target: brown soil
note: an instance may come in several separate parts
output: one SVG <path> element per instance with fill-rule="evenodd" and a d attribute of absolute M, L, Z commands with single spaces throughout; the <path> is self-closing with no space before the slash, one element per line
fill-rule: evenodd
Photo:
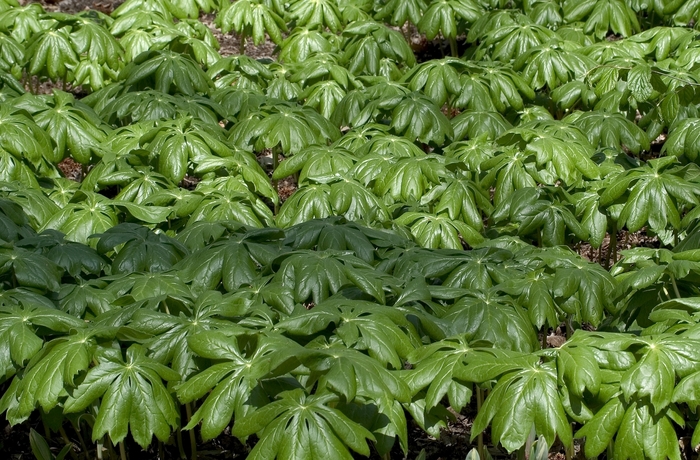
<path fill-rule="evenodd" d="M 64 177 L 77 182 L 81 182 L 83 178 L 83 172 L 82 165 L 76 162 L 72 158 L 68 157 L 57 165 L 59 169 L 62 173 Z"/>
<path fill-rule="evenodd" d="M 219 53 L 224 57 L 234 55 L 238 55 L 240 50 L 240 37 L 233 33 L 224 34 L 218 29 L 214 23 L 214 14 L 205 14 L 200 17 L 200 21 L 209 27 L 220 45 Z M 261 44 L 256 46 L 250 38 L 247 39 L 245 45 L 245 55 L 257 59 L 274 59 L 274 53 L 276 45 L 266 36 L 267 40 Z"/>
<path fill-rule="evenodd" d="M 616 236 L 616 245 L 612 249 L 610 246 L 610 234 L 606 236 L 600 248 L 596 249 L 586 242 L 576 245 L 574 249 L 584 258 L 590 261 L 600 263 L 603 267 L 608 268 L 623 258 L 620 251 L 637 247 L 660 248 L 660 240 L 655 236 L 651 236 L 646 233 L 646 228 L 632 234 L 625 230 L 619 231 Z"/>

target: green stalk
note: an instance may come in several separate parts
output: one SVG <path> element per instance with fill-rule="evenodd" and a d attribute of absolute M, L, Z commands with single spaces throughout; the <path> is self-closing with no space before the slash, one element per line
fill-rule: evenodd
<path fill-rule="evenodd" d="M 573 438 L 572 439 L 570 445 L 566 446 L 565 450 L 565 454 L 566 460 L 571 460 L 574 458 L 575 450 Z M 570 424 L 572 431 L 573 433 L 573 423 Z"/>
<path fill-rule="evenodd" d="M 486 453 L 484 447 L 483 431 L 478 434 L 477 441 L 477 451 L 481 459 L 486 459 Z M 483 404 L 484 398 L 483 390 L 478 386 L 476 387 L 477 403 L 477 413 L 480 413 Z"/>
<path fill-rule="evenodd" d="M 189 438 L 191 446 L 191 456 L 192 460 L 197 460 L 197 446 L 195 434 L 193 429 L 189 431 Z M 192 408 L 190 403 L 186 403 L 185 407 L 186 411 L 187 419 L 188 423 L 190 422 L 192 415 Z"/>
<path fill-rule="evenodd" d="M 673 299 L 670 295 L 666 287 L 667 286 L 662 286 L 662 289 L 667 298 L 667 300 L 673 300 Z"/>
<path fill-rule="evenodd" d="M 116 452 L 114 451 L 114 447 L 112 442 L 111 441 L 111 440 L 107 435 L 106 440 L 106 444 L 110 459 L 115 459 L 116 457 Z"/>
<path fill-rule="evenodd" d="M 49 429 L 48 425 L 44 419 L 43 415 L 41 418 L 41 419 L 44 432 L 44 436 L 46 439 L 50 439 L 52 438 L 50 429 Z"/>
<path fill-rule="evenodd" d="M 272 180 L 272 185 L 274 189 L 278 196 L 278 201 L 274 205 L 274 213 L 276 216 L 279 212 L 279 181 L 275 179 Z M 276 147 L 272 151 L 273 164 L 273 168 L 272 172 L 274 173 L 278 167 L 279 163 L 279 154 Z"/>
<path fill-rule="evenodd" d="M 119 441 L 120 460 L 127 460 L 126 451 L 124 443 L 124 441 L 123 439 L 120 443 Z"/>
<path fill-rule="evenodd" d="M 609 263 L 609 266 L 617 262 L 617 231 L 616 224 L 613 220 L 613 224 L 610 241 L 610 245 L 612 246 L 613 255 L 612 264 Z"/>
<path fill-rule="evenodd" d="M 73 422 L 72 424 L 73 428 L 81 446 L 82 450 L 87 453 L 89 451 L 88 447 L 83 438 L 80 432 L 79 423 L 81 422 L 78 422 L 78 426 L 76 426 Z"/>
<path fill-rule="evenodd" d="M 532 449 L 532 445 L 534 444 L 536 437 L 536 433 L 534 423 L 531 428 L 530 434 L 529 434 L 524 447 L 524 452 L 525 458 L 529 458 L 530 453 Z"/>
<path fill-rule="evenodd" d="M 103 460 L 103 438 L 100 438 L 96 443 L 96 456 L 98 460 Z"/>
<path fill-rule="evenodd" d="M 452 56 L 457 58 L 459 57 L 459 53 L 457 44 L 456 37 L 451 37 L 447 40 L 449 40 L 450 48 Z"/>
<path fill-rule="evenodd" d="M 62 426 L 59 428 L 59 432 L 62 438 L 66 444 L 71 446 L 71 448 L 69 451 L 71 457 L 75 460 L 79 459 L 73 449 L 73 444 L 68 437 L 67 434 Z"/>
<path fill-rule="evenodd" d="M 613 234 L 611 231 L 609 242 L 609 246 L 606 252 L 605 259 L 605 269 L 609 269 L 611 265 L 610 263 L 613 244 Z"/>
<path fill-rule="evenodd" d="M 187 457 L 185 453 L 183 443 L 181 430 L 176 430 L 177 446 L 178 444 L 179 454 L 181 459 L 185 460 Z"/>
<path fill-rule="evenodd" d="M 240 36 L 239 34 L 239 41 L 240 39 L 239 46 L 239 55 L 245 55 L 245 48 L 246 36 L 244 32 L 241 32 Z"/>
<path fill-rule="evenodd" d="M 673 289 L 676 296 L 676 298 L 681 298 L 681 297 L 676 281 L 675 277 L 671 272 L 670 277 L 672 284 Z"/>

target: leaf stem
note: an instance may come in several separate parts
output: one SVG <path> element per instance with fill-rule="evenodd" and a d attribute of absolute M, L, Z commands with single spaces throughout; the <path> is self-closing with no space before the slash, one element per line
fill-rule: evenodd
<path fill-rule="evenodd" d="M 670 277 L 672 284 L 673 289 L 677 299 L 682 297 L 679 291 L 675 277 L 671 272 Z"/>
<path fill-rule="evenodd" d="M 612 247 L 613 254 L 612 259 L 613 264 L 617 262 L 617 231 L 616 222 L 614 221 L 613 220 L 612 227 L 613 225 L 611 234 L 610 243 Z M 610 262 L 607 264 L 610 266 Z"/>
<path fill-rule="evenodd" d="M 62 438 L 66 444 L 67 445 L 71 446 L 71 447 L 69 451 L 71 458 L 77 460 L 78 458 L 76 454 L 73 449 L 73 442 L 68 438 L 67 434 L 62 426 L 59 428 L 59 432 Z"/>
<path fill-rule="evenodd" d="M 241 32 L 239 36 L 239 55 L 245 55 L 245 48 L 246 36 L 244 32 Z"/>
<path fill-rule="evenodd" d="M 109 454 L 109 458 L 112 459 L 116 458 L 116 452 L 114 451 L 114 447 L 108 435 L 105 439 L 106 439 L 106 446 Z"/>
<path fill-rule="evenodd" d="M 456 37 L 451 37 L 447 40 L 449 40 L 450 48 L 451 53 L 453 57 L 459 57 L 459 53 L 457 44 Z"/>
<path fill-rule="evenodd" d="M 536 439 L 536 435 L 535 426 L 533 422 L 530 433 L 528 436 L 524 448 L 525 446 L 524 454 L 525 452 L 525 458 L 529 458 L 532 447 Z"/>
<path fill-rule="evenodd" d="M 186 459 L 187 457 L 184 450 L 182 436 L 182 431 L 180 430 L 176 430 L 177 446 L 178 444 L 179 454 L 181 459 Z"/>
<path fill-rule="evenodd" d="M 127 460 L 126 451 L 124 441 L 123 439 L 120 443 L 119 441 L 120 460 Z"/>
<path fill-rule="evenodd" d="M 189 438 L 191 446 L 191 456 L 192 460 L 197 460 L 197 445 L 196 440 L 195 433 L 192 428 L 189 432 Z M 190 403 L 186 403 L 185 407 L 186 411 L 187 419 L 188 423 L 190 422 L 192 415 L 192 408 Z"/>
<path fill-rule="evenodd" d="M 485 454 L 484 447 L 483 431 L 478 434 L 477 441 L 477 451 L 481 460 L 486 458 Z M 483 391 L 477 384 L 476 388 L 477 404 L 477 413 L 480 413 L 483 404 L 484 396 Z"/>
<path fill-rule="evenodd" d="M 103 447 L 102 438 L 96 442 L 96 456 L 98 460 L 103 460 L 103 451 L 102 453 Z"/>
<path fill-rule="evenodd" d="M 76 427 L 76 423 L 72 423 L 73 428 L 77 437 L 78 437 L 79 442 L 83 451 L 87 453 L 89 450 L 87 444 L 86 444 L 84 439 L 81 434 L 80 429 L 80 423 L 78 420 L 78 424 Z"/>
<path fill-rule="evenodd" d="M 272 179 L 272 185 L 274 189 L 277 194 L 278 198 L 277 202 L 274 203 L 274 214 L 277 215 L 279 211 L 279 181 L 275 179 Z M 276 147 L 272 150 L 273 166 L 273 170 L 273 175 L 278 167 L 279 163 L 279 154 Z"/>

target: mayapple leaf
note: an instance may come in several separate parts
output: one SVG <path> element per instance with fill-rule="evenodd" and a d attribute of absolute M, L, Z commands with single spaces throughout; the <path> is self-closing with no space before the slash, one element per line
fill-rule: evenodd
<path fill-rule="evenodd" d="M 321 454 L 331 458 L 352 460 L 348 447 L 361 455 L 369 456 L 370 452 L 367 440 L 375 441 L 374 435 L 365 428 L 349 418 L 333 406 L 338 399 L 337 395 L 331 393 L 311 395 L 306 395 L 302 389 L 283 392 L 279 399 L 236 421 L 233 430 L 234 436 L 243 437 L 258 433 L 259 440 L 249 457 L 255 459 L 306 459 Z"/>
<path fill-rule="evenodd" d="M 557 368 L 559 381 L 568 388 L 569 391 L 576 396 L 583 397 L 585 391 L 589 391 L 592 395 L 597 395 L 601 384 L 601 376 L 600 369 L 593 351 L 584 346 L 572 345 L 568 342 L 558 349 L 557 360 Z"/>
<path fill-rule="evenodd" d="M 484 405 L 475 420 L 471 438 L 483 431 L 490 422 L 493 441 L 498 443 L 511 452 L 524 445 L 532 429 L 546 441 L 547 445 L 552 445 L 557 435 L 566 446 L 572 441 L 571 427 L 559 396 L 555 366 L 550 363 L 533 363 L 507 373 L 500 378 L 486 400 Z"/>
<path fill-rule="evenodd" d="M 416 350 L 409 356 L 409 360 L 413 365 L 413 369 L 404 374 L 404 379 L 414 395 L 426 387 L 425 407 L 428 411 L 439 404 L 445 396 L 448 396 L 451 408 L 458 412 L 469 403 L 472 393 L 472 384 L 462 380 L 463 370 L 466 366 L 465 356 L 473 350 L 463 337 L 457 336 Z"/>
<path fill-rule="evenodd" d="M 612 441 L 614 436 L 617 432 L 625 413 L 625 405 L 622 397 L 615 397 L 603 406 L 594 416 L 591 420 L 587 421 L 583 427 L 575 434 L 576 438 L 586 437 L 584 448 L 586 457 L 591 458 L 595 458 L 604 452 L 608 447 Z"/>
<path fill-rule="evenodd" d="M 171 432 L 178 424 L 179 414 L 176 409 L 174 398 L 164 385 L 164 381 L 178 381 L 181 377 L 177 372 L 145 356 L 145 349 L 135 343 L 126 352 L 126 360 L 122 358 L 120 350 L 104 350 L 99 355 L 98 364 L 89 370 L 86 377 L 64 404 L 64 411 L 69 413 L 82 411 L 101 397 L 92 436 L 95 441 L 108 433 L 114 443 L 122 441 L 130 431 L 135 441 L 144 448 L 151 444 L 154 435 L 161 441 L 167 440 Z"/>
<path fill-rule="evenodd" d="M 185 404 L 208 395 L 202 404 L 192 417 L 186 428 L 191 429 L 202 421 L 202 436 L 206 439 L 212 439 L 219 435 L 230 422 L 234 415 L 237 420 L 251 412 L 254 408 L 250 403 L 267 403 L 255 390 L 261 379 L 286 373 L 299 365 L 299 359 L 303 354 L 303 349 L 292 341 L 280 336 L 247 335 L 245 330 L 207 331 L 189 336 L 188 343 L 193 351 L 200 356 L 220 361 L 175 387 L 178 397 Z"/>
<path fill-rule="evenodd" d="M 614 446 L 614 457 L 623 460 L 641 458 L 680 460 L 680 452 L 675 428 L 672 421 L 671 407 L 654 416 L 650 405 L 635 401 L 627 409 L 619 426 Z"/>

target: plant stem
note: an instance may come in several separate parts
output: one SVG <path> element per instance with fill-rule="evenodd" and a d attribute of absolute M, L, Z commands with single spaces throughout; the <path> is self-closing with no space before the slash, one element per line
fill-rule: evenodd
<path fill-rule="evenodd" d="M 41 419 L 44 432 L 44 435 L 46 439 L 50 439 L 52 438 L 50 429 L 49 429 L 48 425 L 42 415 L 42 418 Z"/>
<path fill-rule="evenodd" d="M 246 37 L 245 33 L 242 32 L 239 37 L 239 55 L 245 55 L 245 47 Z"/>
<path fill-rule="evenodd" d="M 451 53 L 453 57 L 459 57 L 459 53 L 456 38 L 454 37 L 450 37 L 449 40 L 450 47 Z"/>
<path fill-rule="evenodd" d="M 69 451 L 71 458 L 77 460 L 78 458 L 76 454 L 73 449 L 73 443 L 68 437 L 63 427 L 62 426 L 59 428 L 59 432 L 62 438 L 66 444 L 71 446 L 71 448 Z"/>
<path fill-rule="evenodd" d="M 106 444 L 110 459 L 112 459 L 116 458 L 116 453 L 114 450 L 114 446 L 109 437 L 106 437 Z"/>
<path fill-rule="evenodd" d="M 189 436 L 191 447 L 191 456 L 192 460 L 197 460 L 197 446 L 195 434 L 193 429 L 189 431 Z M 190 403 L 187 403 L 185 406 L 188 424 L 191 419 L 192 415 L 192 408 Z"/>
<path fill-rule="evenodd" d="M 274 189 L 278 196 L 278 201 L 274 205 L 274 214 L 277 215 L 279 211 L 279 181 L 275 179 L 272 180 L 272 185 Z M 276 147 L 272 150 L 273 166 L 273 171 L 272 169 L 273 175 L 276 170 L 279 164 L 279 155 Z"/>
<path fill-rule="evenodd" d="M 604 268 L 609 269 L 610 268 L 610 264 L 612 248 L 613 244 L 613 233 L 610 233 L 609 245 L 605 256 L 605 263 Z"/>
<path fill-rule="evenodd" d="M 670 277 L 672 284 L 673 289 L 676 296 L 676 298 L 681 298 L 681 297 L 676 281 L 675 276 L 672 274 L 670 274 Z"/>
<path fill-rule="evenodd" d="M 534 443 L 536 439 L 536 433 L 534 423 L 531 428 L 530 434 L 528 436 L 526 442 L 524 446 L 524 458 L 529 459 L 531 450 L 532 450 L 532 446 Z"/>
<path fill-rule="evenodd" d="M 120 459 L 123 460 L 127 460 L 126 451 L 124 443 L 124 440 L 123 440 L 120 442 L 119 443 Z"/>
<path fill-rule="evenodd" d="M 575 454 L 575 450 L 573 438 L 572 438 L 571 442 L 572 443 L 565 447 L 565 454 L 566 460 L 571 460 L 573 459 Z M 573 433 L 573 423 L 571 423 L 572 431 Z"/>
<path fill-rule="evenodd" d="M 477 441 L 477 451 L 481 459 L 485 459 L 484 443 L 483 436 L 483 432 L 478 434 Z M 477 405 L 477 413 L 480 413 L 483 403 L 484 398 L 483 391 L 479 386 L 476 387 Z"/>
<path fill-rule="evenodd" d="M 187 457 L 184 450 L 181 430 L 176 430 L 177 443 L 179 451 L 180 458 L 184 460 L 184 459 L 188 458 Z"/>
<path fill-rule="evenodd" d="M 80 423 L 79 421 L 77 427 L 73 422 L 72 424 L 73 428 L 78 439 L 82 449 L 86 454 L 89 450 L 88 447 L 83 438 L 80 432 L 80 428 L 79 423 Z"/>
<path fill-rule="evenodd" d="M 617 259 L 617 231 L 616 224 L 614 221 L 612 225 L 613 225 L 611 235 L 610 243 L 612 247 L 613 253 L 613 264 L 616 263 Z"/>
<path fill-rule="evenodd" d="M 102 438 L 96 442 L 96 456 L 98 460 L 102 460 L 103 458 L 103 451 L 102 453 L 103 447 Z"/>

